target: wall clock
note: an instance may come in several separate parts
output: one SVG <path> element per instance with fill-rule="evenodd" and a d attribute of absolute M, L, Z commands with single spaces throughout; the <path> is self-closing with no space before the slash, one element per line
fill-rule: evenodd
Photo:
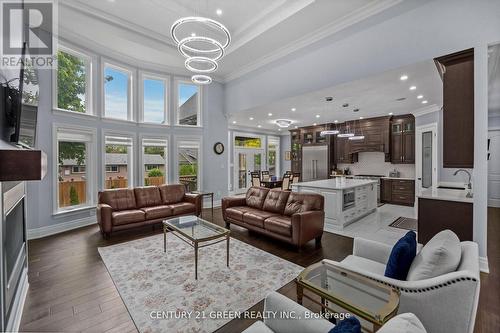
<path fill-rule="evenodd" d="M 215 143 L 213 148 L 215 153 L 219 155 L 221 155 L 224 151 L 224 147 L 223 143 L 219 142 Z"/>

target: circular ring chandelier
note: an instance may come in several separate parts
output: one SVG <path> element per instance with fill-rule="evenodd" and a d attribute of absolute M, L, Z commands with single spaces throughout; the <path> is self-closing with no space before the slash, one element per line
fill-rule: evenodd
<path fill-rule="evenodd" d="M 185 63 L 185 67 L 190 71 L 197 74 L 192 76 L 193 83 L 198 84 L 208 84 L 212 82 L 212 78 L 206 74 L 214 72 L 218 69 L 218 65 L 217 60 L 219 60 L 225 55 L 225 50 L 229 45 L 231 41 L 231 36 L 228 29 L 224 25 L 217 21 L 209 18 L 193 16 L 181 18 L 174 22 L 171 28 L 171 37 L 175 42 L 180 53 L 186 58 Z M 213 38 L 204 36 L 192 36 L 181 38 L 178 35 L 178 29 L 187 24 L 197 24 L 201 26 L 203 32 L 207 28 L 218 31 L 224 35 L 223 41 L 219 41 Z M 207 64 L 209 68 L 200 68 L 193 64 Z M 205 48 L 196 47 L 196 45 L 204 44 Z"/>
<path fill-rule="evenodd" d="M 191 77 L 193 83 L 203 85 L 209 84 L 212 82 L 212 78 L 210 76 L 199 74 L 195 75 L 193 75 L 192 78 Z"/>
<path fill-rule="evenodd" d="M 202 43 L 213 45 L 217 48 L 217 50 L 208 52 L 206 50 L 194 52 L 191 53 L 202 53 L 204 57 L 216 61 L 220 59 L 224 56 L 224 49 L 220 42 L 212 38 L 199 36 L 194 36 L 190 37 L 187 37 L 181 40 L 178 45 L 178 50 L 183 56 L 188 58 L 193 56 L 189 54 L 185 51 L 192 49 L 188 44 L 197 42 Z M 206 54 L 217 53 L 215 57 L 209 57 L 204 54 Z"/>
<path fill-rule="evenodd" d="M 192 72 L 199 73 L 211 73 L 217 70 L 218 66 L 217 62 L 208 58 L 202 57 L 190 57 L 186 59 L 185 63 L 185 67 Z M 206 64 L 210 66 L 211 67 L 205 68 L 207 69 L 192 66 L 195 63 L 202 64 Z"/>

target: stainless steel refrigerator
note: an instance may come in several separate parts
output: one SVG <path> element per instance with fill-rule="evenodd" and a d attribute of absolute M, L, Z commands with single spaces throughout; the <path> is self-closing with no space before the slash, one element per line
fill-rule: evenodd
<path fill-rule="evenodd" d="M 328 177 L 328 146 L 303 146 L 302 151 L 302 177 L 303 181 L 307 181 L 327 179 Z"/>

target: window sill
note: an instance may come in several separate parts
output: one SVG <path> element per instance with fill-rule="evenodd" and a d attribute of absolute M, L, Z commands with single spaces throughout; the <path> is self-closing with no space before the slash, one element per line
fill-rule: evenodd
<path fill-rule="evenodd" d="M 96 119 L 99 117 L 95 115 L 88 113 L 82 113 L 68 110 L 56 108 L 53 109 L 53 114 L 56 115 L 64 116 L 68 116 L 86 119 Z"/>
<path fill-rule="evenodd" d="M 168 124 L 164 124 L 146 123 L 139 123 L 139 127 L 152 128 L 168 128 L 171 126 Z"/>
<path fill-rule="evenodd" d="M 131 120 L 127 120 L 112 118 L 108 118 L 103 116 L 102 118 L 101 116 L 101 120 L 105 122 L 119 124 L 137 125 L 139 124 L 135 121 Z"/>
<path fill-rule="evenodd" d="M 174 127 L 179 128 L 203 128 L 203 126 L 199 125 L 181 125 L 178 124 L 174 125 Z"/>
<path fill-rule="evenodd" d="M 72 214 L 81 212 L 94 209 L 96 208 L 96 205 L 86 205 L 88 206 L 79 207 L 71 209 L 60 210 L 53 213 L 52 216 L 57 217 L 65 216 L 68 215 L 72 215 Z"/>

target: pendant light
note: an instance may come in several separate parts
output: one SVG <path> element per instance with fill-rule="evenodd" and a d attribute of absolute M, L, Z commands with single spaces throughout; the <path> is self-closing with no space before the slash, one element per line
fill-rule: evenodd
<path fill-rule="evenodd" d="M 357 134 L 355 133 L 353 136 L 349 137 L 349 140 L 364 140 L 365 138 L 365 137 L 362 132 L 360 121 L 359 119 L 358 121 L 359 133 Z M 357 131 L 353 131 L 355 132 Z"/>

